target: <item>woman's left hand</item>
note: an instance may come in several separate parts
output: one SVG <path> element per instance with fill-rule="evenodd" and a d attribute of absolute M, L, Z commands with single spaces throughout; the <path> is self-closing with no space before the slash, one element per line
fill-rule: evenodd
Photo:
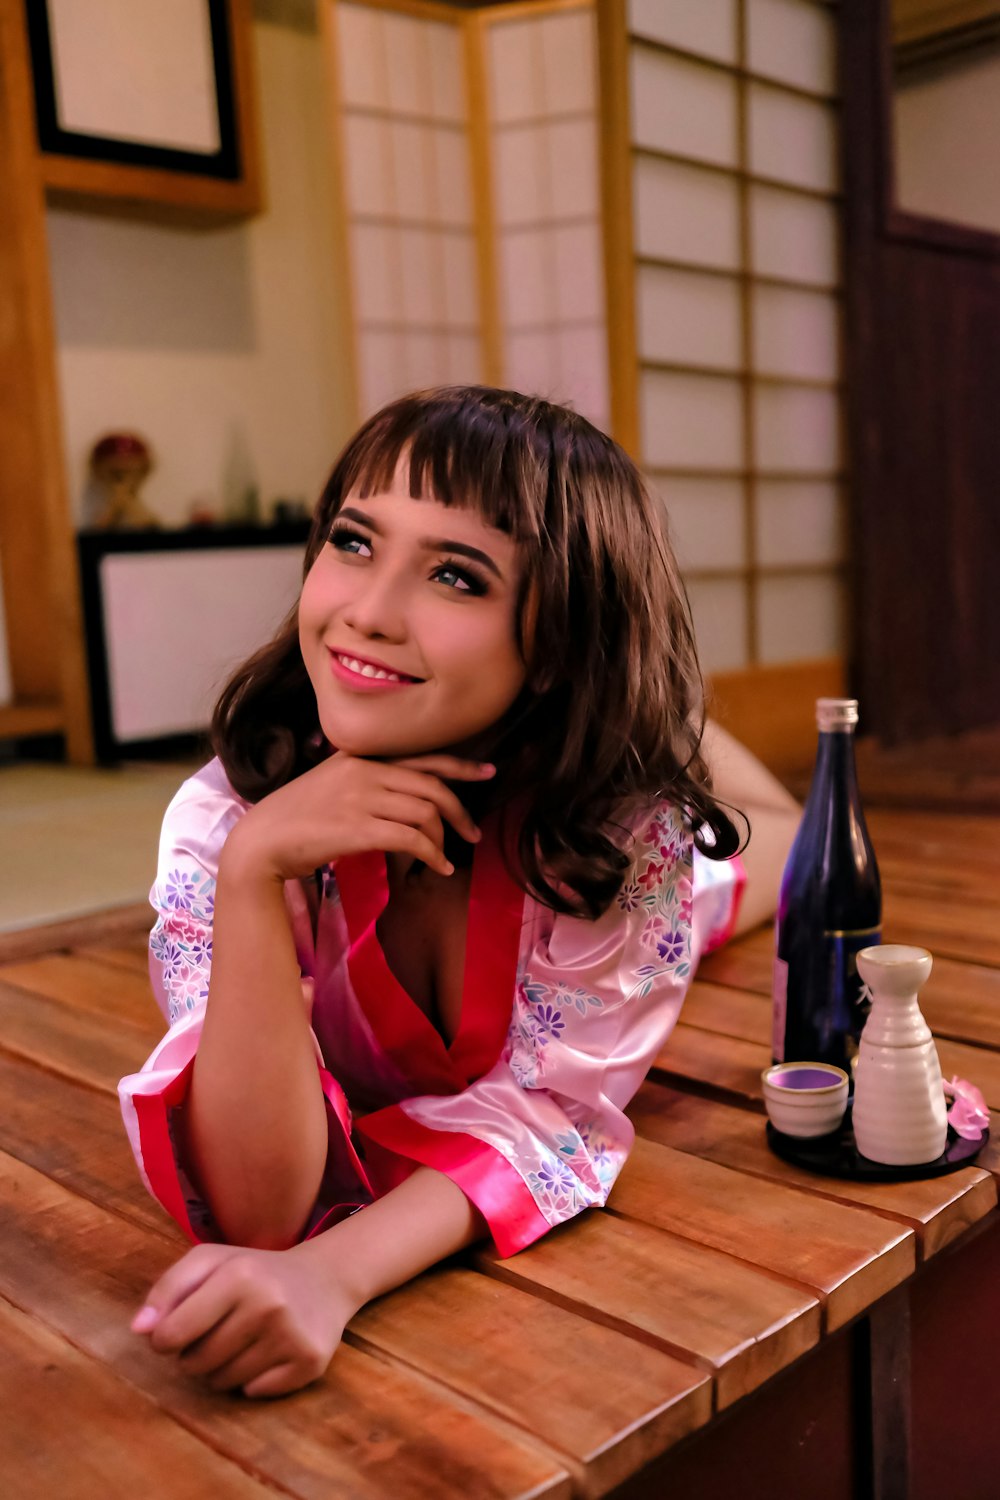
<path fill-rule="evenodd" d="M 178 1355 L 181 1370 L 204 1379 L 211 1390 L 224 1391 L 242 1387 L 246 1397 L 286 1395 L 319 1378 L 325 1372 L 342 1336 L 344 1326 L 357 1309 L 329 1273 L 301 1244 L 279 1252 L 218 1244 L 197 1245 L 155 1283 L 132 1324 L 132 1331 L 149 1334 L 151 1346 L 159 1353 Z"/>

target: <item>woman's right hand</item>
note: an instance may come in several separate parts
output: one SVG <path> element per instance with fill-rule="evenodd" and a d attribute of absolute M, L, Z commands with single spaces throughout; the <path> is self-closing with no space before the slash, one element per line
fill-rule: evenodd
<path fill-rule="evenodd" d="M 454 870 L 443 851 L 445 821 L 472 844 L 480 839 L 480 832 L 448 781 L 482 782 L 494 774 L 494 767 L 446 754 L 426 754 L 398 760 L 370 760 L 339 752 L 262 799 L 237 824 L 224 845 L 222 865 L 282 881 L 305 877 L 343 855 L 373 850 L 408 854 L 445 876 Z"/>

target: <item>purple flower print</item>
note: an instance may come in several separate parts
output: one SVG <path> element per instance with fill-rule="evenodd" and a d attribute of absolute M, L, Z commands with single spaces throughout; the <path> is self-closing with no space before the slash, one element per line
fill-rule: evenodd
<path fill-rule="evenodd" d="M 679 962 L 684 955 L 686 945 L 683 931 L 673 931 L 660 937 L 656 944 L 656 950 L 660 958 L 671 964 Z"/>
<path fill-rule="evenodd" d="M 181 871 L 173 871 L 168 875 L 166 883 L 165 904 L 172 910 L 190 909 L 196 890 L 195 880 L 189 875 Z"/>
<path fill-rule="evenodd" d="M 211 936 L 199 936 L 190 943 L 189 955 L 191 963 L 199 968 L 205 969 L 211 967 L 212 955 L 212 941 Z"/>
<path fill-rule="evenodd" d="M 571 1169 L 557 1158 L 553 1158 L 540 1166 L 537 1176 L 544 1189 L 550 1192 L 556 1198 L 564 1197 L 572 1192 L 575 1180 Z"/>
<path fill-rule="evenodd" d="M 542 1034 L 543 1038 L 548 1037 L 558 1038 L 565 1026 L 561 1011 L 552 1005 L 546 1004 L 535 1007 L 533 1018 L 536 1030 Z"/>
<path fill-rule="evenodd" d="M 176 978 L 180 973 L 185 960 L 185 955 L 179 944 L 168 941 L 159 946 L 159 950 L 156 954 L 163 966 L 163 974 L 165 979 Z"/>

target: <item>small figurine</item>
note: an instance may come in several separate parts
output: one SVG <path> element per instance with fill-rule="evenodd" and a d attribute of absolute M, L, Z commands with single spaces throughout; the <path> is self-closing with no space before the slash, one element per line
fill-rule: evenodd
<path fill-rule="evenodd" d="M 113 530 L 159 528 L 161 522 L 139 497 L 139 488 L 154 466 L 150 450 L 143 438 L 131 433 L 113 433 L 105 436 L 95 444 L 90 456 L 91 473 L 108 491 L 106 504 L 96 523 L 99 528 Z"/>

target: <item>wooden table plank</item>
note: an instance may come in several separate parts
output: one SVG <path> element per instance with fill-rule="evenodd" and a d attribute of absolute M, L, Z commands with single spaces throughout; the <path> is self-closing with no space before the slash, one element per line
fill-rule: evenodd
<path fill-rule="evenodd" d="M 761 1073 L 772 1061 L 770 1046 L 703 1030 L 681 1021 L 674 1029 L 652 1066 L 651 1076 L 694 1083 L 717 1095 L 732 1095 L 752 1101 L 761 1097 Z"/>
<path fill-rule="evenodd" d="M 132 1500 L 136 1494 L 154 1495 L 159 1500 L 203 1500 L 207 1493 L 222 1500 L 273 1500 L 275 1492 L 197 1438 L 97 1360 L 82 1353 L 38 1321 L 0 1299 L 0 1403 L 4 1412 L 0 1482 L 6 1500 L 37 1500 L 50 1496 L 66 1500 Z"/>
<path fill-rule="evenodd" d="M 180 1372 L 176 1359 L 158 1355 L 127 1326 L 149 1285 L 176 1257 L 176 1246 L 80 1199 L 26 1166 L 0 1155 L 0 1294 L 75 1346 L 103 1362 L 214 1449 L 282 1489 L 313 1500 L 348 1494 L 352 1500 L 465 1500 L 472 1495 L 498 1500 L 568 1499 L 571 1484 L 562 1466 L 461 1399 L 454 1399 L 432 1382 L 343 1344 L 326 1378 L 289 1398 L 258 1402 L 212 1392 Z"/>
<path fill-rule="evenodd" d="M 528 1433 L 557 1456 L 573 1476 L 578 1494 L 598 1497 L 631 1476 L 656 1455 L 709 1420 L 712 1408 L 711 1377 L 664 1353 L 548 1302 L 469 1270 L 437 1267 L 390 1295 L 366 1306 L 349 1324 L 350 1338 L 416 1369 Z"/>
<path fill-rule="evenodd" d="M 78 954 L 54 953 L 0 966 L 0 984 L 11 984 L 35 994 L 62 1001 L 71 1006 L 131 1024 L 146 1032 L 152 1027 L 163 1033 L 167 1028 L 155 1004 L 147 971 L 140 973 Z"/>
<path fill-rule="evenodd" d="M 77 945 L 71 950 L 74 955 L 90 959 L 96 962 L 124 968 L 133 973 L 148 977 L 149 967 L 149 934 L 142 931 L 131 938 L 125 938 L 113 943 L 109 942 Z"/>
<path fill-rule="evenodd" d="M 627 1111 L 641 1136 L 737 1170 L 749 1172 L 837 1201 L 868 1207 L 914 1229 L 921 1259 L 929 1258 L 963 1234 L 966 1229 L 995 1210 L 997 1199 L 996 1185 L 988 1172 L 977 1166 L 941 1177 L 898 1183 L 880 1183 L 851 1181 L 812 1174 L 777 1157 L 767 1146 L 764 1116 L 723 1102 L 699 1098 L 661 1084 L 646 1083 Z"/>
<path fill-rule="evenodd" d="M 141 1028 L 117 1018 L 113 1023 L 91 1012 L 0 982 L 0 1049 L 16 1056 L 21 1056 L 66 1077 L 115 1094 L 120 1077 L 138 1070 L 162 1036 L 164 1028 L 151 1016 L 149 1025 Z"/>
<path fill-rule="evenodd" d="M 503 1261 L 491 1247 L 476 1254 L 476 1265 L 498 1279 L 534 1291 L 585 1316 L 594 1317 L 714 1372 L 717 1410 L 753 1390 L 816 1344 L 820 1335 L 820 1307 L 817 1298 L 765 1275 L 729 1257 L 637 1222 L 594 1211 L 564 1229 L 556 1229 L 526 1251 Z"/>
<path fill-rule="evenodd" d="M 833 1332 L 913 1273 L 916 1257 L 914 1232 L 865 1210 L 829 1201 L 639 1138 L 608 1202 L 616 1212 L 727 1253 L 782 1276 L 819 1294 L 825 1305 L 825 1330 Z"/>
<path fill-rule="evenodd" d="M 180 1251 L 189 1243 L 143 1185 L 126 1137 L 118 1101 L 108 1093 L 71 1082 L 19 1058 L 0 1053 L 0 1149 L 92 1201 L 123 1216 L 142 1227 L 176 1237 Z"/>

